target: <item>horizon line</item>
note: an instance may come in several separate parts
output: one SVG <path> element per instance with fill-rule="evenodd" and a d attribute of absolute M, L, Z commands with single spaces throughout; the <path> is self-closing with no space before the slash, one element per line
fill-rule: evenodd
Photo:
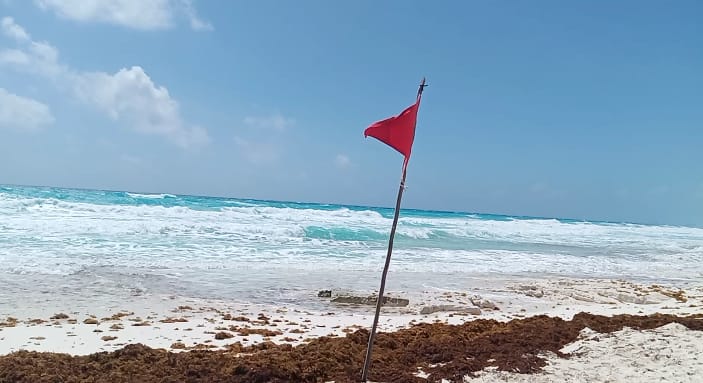
<path fill-rule="evenodd" d="M 14 184 L 8 184 L 0 183 L 0 186 L 28 187 L 41 188 L 55 188 L 73 190 L 115 192 L 120 192 L 142 194 L 168 194 L 181 197 L 216 198 L 232 199 L 237 200 L 247 200 L 261 202 L 270 202 L 300 204 L 335 205 L 345 207 L 349 207 L 394 210 L 394 207 L 387 206 L 361 205 L 335 202 L 303 201 L 263 199 L 247 197 L 239 197 L 224 195 L 187 194 L 158 191 L 145 191 L 76 187 L 44 185 Z M 674 224 L 650 223 L 630 221 L 616 221 L 601 219 L 571 218 L 565 217 L 534 216 L 521 214 L 489 213 L 485 212 L 435 209 L 426 209 L 401 206 L 400 211 L 420 211 L 437 213 L 458 214 L 486 216 L 495 216 L 519 219 L 571 221 L 571 223 L 582 222 L 601 224 L 637 225 L 646 226 L 675 227 L 686 227 L 690 228 L 703 229 L 703 226 Z"/>

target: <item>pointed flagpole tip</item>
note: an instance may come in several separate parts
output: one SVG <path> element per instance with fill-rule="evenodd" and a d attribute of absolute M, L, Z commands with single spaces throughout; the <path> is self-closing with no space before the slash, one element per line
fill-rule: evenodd
<path fill-rule="evenodd" d="M 419 99 L 423 92 L 424 88 L 428 86 L 428 84 L 426 84 L 426 80 L 424 76 L 423 77 L 421 83 L 419 84 L 418 93 L 418 99 Z"/>

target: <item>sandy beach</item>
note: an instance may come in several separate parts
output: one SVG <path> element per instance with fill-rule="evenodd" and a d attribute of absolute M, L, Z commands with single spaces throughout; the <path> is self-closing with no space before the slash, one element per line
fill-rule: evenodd
<path fill-rule="evenodd" d="M 398 368 L 383 367 L 386 361 L 383 337 L 379 337 L 379 346 L 371 376 L 373 381 L 403 381 L 411 376 L 413 381 L 456 381 L 458 373 L 466 381 L 546 382 L 569 381 L 630 381 L 634 376 L 640 381 L 692 381 L 703 375 L 703 363 L 694 357 L 702 351 L 703 307 L 703 285 L 646 285 L 624 281 L 588 279 L 512 279 L 470 281 L 466 290 L 410 292 L 391 291 L 387 296 L 408 299 L 396 307 L 384 307 L 378 330 L 391 339 L 398 337 L 394 347 L 400 347 L 408 341 L 403 331 L 426 331 L 426 348 L 438 347 L 449 338 L 455 340 L 433 351 L 420 352 L 414 366 L 407 365 L 408 377 L 397 376 Z M 350 363 L 347 372 L 340 375 L 333 367 L 325 370 L 324 361 L 304 348 L 321 341 L 323 346 L 334 340 L 357 360 L 365 349 L 364 340 L 372 323 L 373 308 L 372 304 L 338 303 L 341 297 L 368 297 L 360 292 L 330 291 L 330 296 L 316 297 L 319 309 L 258 305 L 220 300 L 201 300 L 175 296 L 142 296 L 121 305 L 97 307 L 71 307 L 38 315 L 36 305 L 31 313 L 4 313 L 0 327 L 1 381 L 37 381 L 24 374 L 21 365 L 30 366 L 57 353 L 80 356 L 102 353 L 104 359 L 115 356 L 136 344 L 148 347 L 139 352 L 186 353 L 207 350 L 221 358 L 255 359 L 273 350 L 296 350 L 313 365 L 319 362 L 320 376 L 333 381 L 347 381 L 361 366 Z M 474 336 L 492 336 L 497 333 L 514 332 L 509 345 L 521 344 L 510 352 L 500 351 L 504 361 L 494 357 L 461 367 L 444 364 L 442 347 L 457 348 L 468 341 L 457 328 L 468 325 L 480 327 L 468 332 Z M 583 320 L 584 313 L 599 315 L 600 328 L 590 328 Z M 462 351 L 468 358 L 476 352 L 484 356 L 487 351 L 469 342 Z M 515 330 L 526 325 L 550 341 L 544 344 L 534 340 L 535 333 Z M 196 381 L 211 381 L 220 373 L 204 374 Z M 97 381 L 108 381 L 106 372 L 95 371 Z M 291 375 L 290 381 L 311 381 L 303 375 Z M 43 370 L 47 380 L 61 371 Z M 512 355 L 524 346 L 530 347 L 525 355 Z M 287 381 L 274 375 L 262 381 Z M 560 326 L 567 326 L 572 336 L 566 336 Z M 359 343 L 353 347 L 343 344 L 345 340 Z M 141 377 L 135 381 L 161 381 L 150 378 Z M 76 358 L 71 364 L 83 364 Z"/>

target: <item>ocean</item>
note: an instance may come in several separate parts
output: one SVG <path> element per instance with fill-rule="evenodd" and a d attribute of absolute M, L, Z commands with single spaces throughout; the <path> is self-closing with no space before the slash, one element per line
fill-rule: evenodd
<path fill-rule="evenodd" d="M 318 289 L 341 289 L 370 292 L 377 290 L 384 259 L 394 210 L 385 208 L 227 198 L 42 187 L 0 186 L 0 307 L 7 308 L 55 302 L 119 300 L 146 294 L 173 295 L 270 303 L 288 303 L 314 300 Z M 598 222 L 403 209 L 400 216 L 387 288 L 391 291 L 415 291 L 433 289 L 458 289 L 469 280 L 497 277 L 547 277 L 612 278 L 651 282 L 703 280 L 703 228 Z"/>

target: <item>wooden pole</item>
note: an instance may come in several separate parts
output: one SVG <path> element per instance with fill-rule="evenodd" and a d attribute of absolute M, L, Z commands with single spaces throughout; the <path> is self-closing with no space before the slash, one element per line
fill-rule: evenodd
<path fill-rule="evenodd" d="M 381 308 L 383 301 L 383 297 L 388 269 L 390 264 L 395 233 L 399 216 L 402 197 L 405 186 L 405 182 L 407 170 L 407 166 L 409 158 L 405 157 L 403 164 L 402 175 L 395 208 L 394 217 L 390 234 L 386 258 L 381 280 L 372 329 L 369 337 L 364 365 L 363 367 L 361 381 L 366 383 L 371 362 L 372 352 L 373 346 Z M 426 85 L 424 77 L 418 89 L 417 100 L 418 102 Z"/>

